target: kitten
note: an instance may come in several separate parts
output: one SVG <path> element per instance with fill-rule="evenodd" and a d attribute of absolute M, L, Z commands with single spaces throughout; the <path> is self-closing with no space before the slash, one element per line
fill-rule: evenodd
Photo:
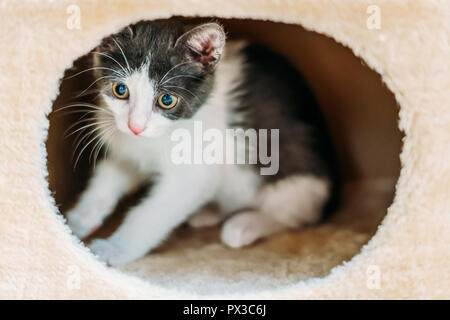
<path fill-rule="evenodd" d="M 160 244 L 177 226 L 186 221 L 195 228 L 217 224 L 228 218 L 222 226 L 221 239 L 228 247 L 238 248 L 284 230 L 302 227 L 318 222 L 335 188 L 335 159 L 323 120 L 313 97 L 300 75 L 282 58 L 259 45 L 242 42 L 227 42 L 223 27 L 213 22 L 190 27 L 175 19 L 148 22 L 139 22 L 104 40 L 94 52 L 94 64 L 98 77 L 97 81 L 101 90 L 101 106 L 95 109 L 96 129 L 100 139 L 108 143 L 108 155 L 96 168 L 87 188 L 67 217 L 69 226 L 78 237 L 83 238 L 95 231 L 113 210 L 122 195 L 153 179 L 153 187 L 139 205 L 131 209 L 123 223 L 113 235 L 106 239 L 96 239 L 90 246 L 91 250 L 111 266 L 135 260 Z M 201 122 L 203 128 L 217 129 L 226 136 L 229 129 L 279 130 L 277 135 L 268 135 L 267 139 L 258 138 L 259 142 L 266 140 L 272 156 L 279 160 L 279 167 L 270 175 L 263 175 L 261 169 L 268 165 L 258 160 L 256 164 L 175 164 L 172 158 L 174 142 L 170 135 L 178 128 L 193 134 L 195 122 Z M 202 210 L 208 203 L 216 203 L 221 213 Z M 263 147 L 243 145 L 241 140 L 236 149 L 255 150 Z M 224 152 L 234 152 L 226 148 Z"/>

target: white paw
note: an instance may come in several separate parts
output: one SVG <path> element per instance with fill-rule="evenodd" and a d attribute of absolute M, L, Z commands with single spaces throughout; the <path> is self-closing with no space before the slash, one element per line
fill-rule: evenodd
<path fill-rule="evenodd" d="M 100 227 L 101 223 L 97 219 L 93 219 L 88 215 L 82 214 L 77 211 L 71 211 L 67 216 L 67 223 L 70 228 L 75 235 L 81 239 L 86 237 L 94 232 Z"/>
<path fill-rule="evenodd" d="M 89 246 L 90 250 L 101 260 L 109 265 L 114 266 L 126 263 L 134 260 L 134 257 L 129 255 L 127 252 L 109 240 L 103 239 L 97 239 L 92 242 Z"/>
<path fill-rule="evenodd" d="M 219 212 L 212 211 L 208 210 L 204 210 L 197 213 L 190 217 L 188 221 L 188 225 L 193 228 L 199 228 L 212 227 L 217 225 L 222 221 L 223 217 Z"/>
<path fill-rule="evenodd" d="M 230 247 L 235 248 L 239 248 L 250 244 L 254 242 L 266 234 L 258 220 L 262 218 L 259 214 L 251 212 L 252 213 L 242 213 L 235 216 L 226 222 L 222 229 L 221 235 L 221 239 L 223 243 Z"/>

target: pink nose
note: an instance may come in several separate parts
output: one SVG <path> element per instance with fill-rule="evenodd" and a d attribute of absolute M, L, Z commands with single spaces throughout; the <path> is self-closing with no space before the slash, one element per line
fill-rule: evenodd
<path fill-rule="evenodd" d="M 133 124 L 132 125 L 129 121 L 128 126 L 128 127 L 132 133 L 133 132 L 136 135 L 138 135 L 143 132 L 146 128 L 145 124 L 144 126 L 140 126 Z"/>

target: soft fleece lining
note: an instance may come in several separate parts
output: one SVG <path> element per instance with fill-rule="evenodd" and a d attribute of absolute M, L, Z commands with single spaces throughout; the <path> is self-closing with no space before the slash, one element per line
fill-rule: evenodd
<path fill-rule="evenodd" d="M 20 3 L 6 0 L 2 6 L 2 40 L 5 44 L 0 61 L 4 71 L 0 84 L 0 120 L 1 179 L 0 192 L 2 218 L 0 224 L 0 298 L 7 298 L 239 298 L 448 298 L 450 294 L 450 255 L 449 244 L 450 170 L 450 114 L 447 109 L 450 104 L 450 51 L 449 44 L 450 4 L 444 2 L 414 1 L 377 1 L 383 13 L 383 25 L 381 31 L 369 33 L 365 27 L 366 11 L 369 1 L 241 1 L 237 0 L 200 2 L 196 1 L 150 1 L 135 3 L 131 1 L 78 1 L 83 13 L 83 31 L 66 29 L 66 8 L 70 1 Z M 173 14 L 191 16 L 213 16 L 262 19 L 300 24 L 308 29 L 326 34 L 349 47 L 371 67 L 379 73 L 400 104 L 400 127 L 405 133 L 401 176 L 397 182 L 395 199 L 376 235 L 352 261 L 336 268 L 327 277 L 300 282 L 296 279 L 289 279 L 275 288 L 268 288 L 249 281 L 245 287 L 233 288 L 231 293 L 218 290 L 213 294 L 204 296 L 215 284 L 204 281 L 201 290 L 174 277 L 170 285 L 146 282 L 105 267 L 76 242 L 60 219 L 55 219 L 56 208 L 47 188 L 44 144 L 51 102 L 57 95 L 58 82 L 66 68 L 77 58 L 95 46 L 101 38 L 134 21 L 167 17 Z M 375 266 L 380 272 L 380 285 L 378 289 L 368 284 L 368 272 Z M 79 276 L 80 286 L 71 285 L 74 275 Z"/>

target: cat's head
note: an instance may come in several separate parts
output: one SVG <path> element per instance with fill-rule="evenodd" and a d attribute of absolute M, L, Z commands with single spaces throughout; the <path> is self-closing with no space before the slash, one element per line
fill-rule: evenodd
<path fill-rule="evenodd" d="M 145 137 L 157 137 L 168 131 L 177 120 L 191 118 L 208 98 L 213 86 L 215 65 L 219 62 L 225 43 L 225 34 L 222 27 L 215 23 L 207 23 L 192 27 L 175 20 L 166 20 L 162 21 L 142 22 L 127 27 L 117 34 L 104 39 L 99 47 L 94 52 L 94 65 L 104 107 L 114 119 L 117 129 L 127 134 Z"/>

